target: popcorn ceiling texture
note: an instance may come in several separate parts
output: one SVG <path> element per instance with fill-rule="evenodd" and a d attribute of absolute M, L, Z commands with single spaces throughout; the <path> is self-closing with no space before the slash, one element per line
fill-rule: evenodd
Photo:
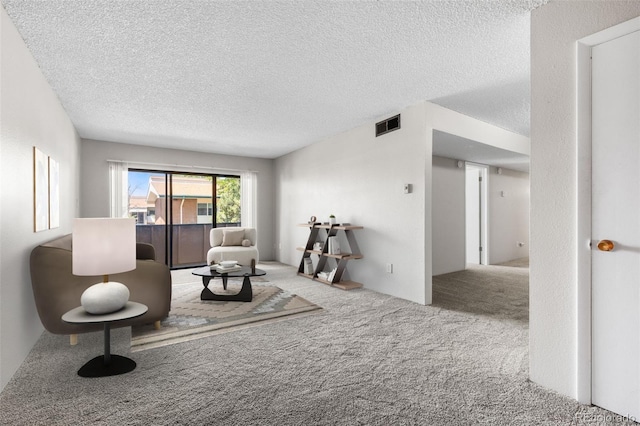
<path fill-rule="evenodd" d="M 347 2 L 310 1 L 250 2 L 160 0 L 156 1 L 52 1 L 1 0 L 4 7 L 83 138 L 257 157 L 273 158 L 425 100 L 524 135 L 529 133 L 529 39 L 530 11 L 549 0 L 378 2 L 359 1 Z"/>

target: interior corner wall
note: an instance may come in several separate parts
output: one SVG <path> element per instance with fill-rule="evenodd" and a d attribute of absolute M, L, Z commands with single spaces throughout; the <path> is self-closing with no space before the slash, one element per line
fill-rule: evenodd
<path fill-rule="evenodd" d="M 517 259 L 528 257 L 529 253 L 529 174 L 521 172 L 503 168 L 501 174 L 497 173 L 497 167 L 490 167 L 488 179 L 488 230 L 489 234 L 488 245 L 489 264 L 497 264 Z"/>
<path fill-rule="evenodd" d="M 0 390 L 6 386 L 44 330 L 37 313 L 31 286 L 29 267 L 30 251 L 39 244 L 71 232 L 72 220 L 77 214 L 79 139 L 71 122 L 4 9 L 0 7 L 1 30 L 0 91 L 1 130 L 0 137 L 0 245 Z M 60 166 L 60 227 L 53 229 L 34 233 L 34 206 L 33 146 L 58 161 Z"/>
<path fill-rule="evenodd" d="M 576 174 L 577 167 L 576 114 L 576 41 L 580 39 L 640 15 L 640 1 L 561 2 L 549 3 L 532 11 L 531 32 L 531 234 L 530 261 L 530 378 L 535 382 L 570 397 L 577 398 L 577 278 L 576 274 L 577 232 L 577 197 Z"/>
<path fill-rule="evenodd" d="M 274 160 L 248 157 L 232 156 L 119 143 L 83 139 L 81 145 L 81 160 L 80 213 L 81 217 L 106 217 L 110 215 L 109 198 L 109 173 L 108 160 L 115 160 L 133 164 L 148 164 L 150 169 L 162 169 L 176 171 L 208 173 L 212 169 L 229 170 L 229 174 L 245 171 L 257 171 L 257 207 L 256 228 L 258 233 L 257 244 L 261 261 L 274 260 L 274 241 L 275 235 L 274 226 L 275 198 L 273 176 Z"/>
<path fill-rule="evenodd" d="M 432 222 L 437 225 L 433 227 L 432 240 L 433 253 L 432 258 L 432 275 L 439 275 L 466 269 L 465 212 L 465 169 L 457 167 L 457 161 L 454 159 L 432 156 Z"/>
<path fill-rule="evenodd" d="M 277 242 L 276 260 L 298 267 L 302 253 L 295 248 L 304 246 L 308 236 L 308 228 L 295 226 L 307 222 L 312 215 L 325 222 L 330 214 L 335 214 L 338 222 L 347 222 L 365 227 L 354 232 L 364 258 L 348 262 L 347 270 L 352 280 L 363 283 L 366 288 L 419 303 L 431 303 L 425 299 L 425 195 L 427 191 L 426 170 L 431 168 L 431 154 L 427 159 L 424 102 L 401 111 L 401 129 L 375 138 L 375 123 L 371 122 L 276 159 L 276 218 Z M 404 184 L 412 184 L 411 194 L 404 194 Z M 393 273 L 386 273 L 386 263 L 393 263 Z"/>

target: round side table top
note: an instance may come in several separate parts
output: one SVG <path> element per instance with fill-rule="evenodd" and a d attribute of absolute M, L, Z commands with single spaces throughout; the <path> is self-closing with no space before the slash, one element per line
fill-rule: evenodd
<path fill-rule="evenodd" d="M 91 314 L 85 311 L 82 306 L 77 307 L 67 312 L 62 316 L 62 320 L 68 323 L 80 324 L 85 323 L 99 323 L 110 322 L 134 318 L 142 315 L 148 311 L 148 307 L 146 305 L 136 302 L 130 301 L 126 303 L 125 307 L 115 312 L 104 314 Z"/>

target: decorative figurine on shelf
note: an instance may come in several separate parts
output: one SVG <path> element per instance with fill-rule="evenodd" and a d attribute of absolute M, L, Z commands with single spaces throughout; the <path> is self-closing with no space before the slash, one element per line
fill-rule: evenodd
<path fill-rule="evenodd" d="M 317 220 L 316 216 L 311 216 L 309 222 L 307 223 L 312 224 L 316 223 L 316 218 Z"/>
<path fill-rule="evenodd" d="M 335 225 L 336 223 L 336 219 L 334 215 L 332 213 L 329 217 L 329 224 L 331 225 Z"/>

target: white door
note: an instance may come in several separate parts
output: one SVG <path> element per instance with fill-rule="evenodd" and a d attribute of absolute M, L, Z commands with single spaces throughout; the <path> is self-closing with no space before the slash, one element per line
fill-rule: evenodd
<path fill-rule="evenodd" d="M 592 258 L 592 400 L 594 404 L 619 414 L 640 420 L 640 31 L 632 33 L 593 47 L 592 52 L 592 236 L 593 243 Z M 613 250 L 607 251 L 604 243 L 597 247 L 602 240 L 610 240 L 614 245 Z"/>
<path fill-rule="evenodd" d="M 466 227 L 465 231 L 466 247 L 466 263 L 473 264 L 481 264 L 481 255 L 480 248 L 481 242 L 480 235 L 481 229 L 480 224 L 481 220 L 480 211 L 480 168 L 470 165 L 466 165 L 465 174 L 466 178 L 465 193 L 465 217 Z"/>
<path fill-rule="evenodd" d="M 467 163 L 465 169 L 466 182 L 465 185 L 465 223 L 466 263 L 473 264 L 480 264 L 484 265 L 488 264 L 487 259 L 487 243 L 486 239 L 487 219 L 487 178 L 488 170 L 487 166 Z"/>

